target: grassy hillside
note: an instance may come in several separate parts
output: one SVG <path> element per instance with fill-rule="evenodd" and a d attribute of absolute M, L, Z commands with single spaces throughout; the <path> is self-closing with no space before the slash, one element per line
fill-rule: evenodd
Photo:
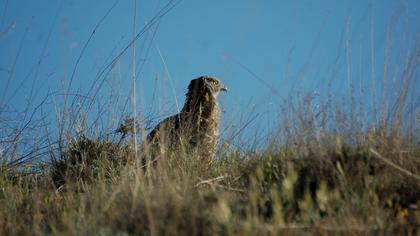
<path fill-rule="evenodd" d="M 119 145 L 106 140 L 78 135 L 50 164 L 38 166 L 36 172 L 21 165 L 11 168 L 6 165 L 0 170 L 0 235 L 182 235 L 286 235 L 319 234 L 323 235 L 350 234 L 358 235 L 397 234 L 415 235 L 419 233 L 420 211 L 420 151 L 418 126 L 407 131 L 392 124 L 375 125 L 362 129 L 360 124 L 335 111 L 332 116 L 307 113 L 304 106 L 295 113 L 286 114 L 288 118 L 280 118 L 279 129 L 268 139 L 266 147 L 257 151 L 242 153 L 231 147 L 229 143 L 221 143 L 219 152 L 213 163 L 204 162 L 192 156 L 179 153 L 157 160 L 154 166 L 143 166 L 132 150 L 131 139 Z"/>

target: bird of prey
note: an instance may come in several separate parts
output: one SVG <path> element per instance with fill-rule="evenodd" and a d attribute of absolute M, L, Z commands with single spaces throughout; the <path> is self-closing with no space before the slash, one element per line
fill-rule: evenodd
<path fill-rule="evenodd" d="M 182 109 L 179 113 L 167 118 L 162 121 L 150 132 L 145 141 L 151 152 L 152 156 L 163 156 L 169 151 L 175 152 L 179 151 L 187 153 L 193 153 L 198 156 L 207 160 L 211 161 L 214 154 L 218 139 L 219 134 L 220 112 L 219 106 L 217 101 L 217 97 L 220 91 L 227 91 L 227 89 L 219 80 L 214 77 L 208 76 L 202 76 L 190 81 L 186 95 L 185 103 Z"/>

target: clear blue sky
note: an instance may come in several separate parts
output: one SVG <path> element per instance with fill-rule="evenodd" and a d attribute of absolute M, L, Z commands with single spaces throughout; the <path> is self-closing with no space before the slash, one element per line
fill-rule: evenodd
<path fill-rule="evenodd" d="M 359 91 L 365 89 L 379 97 L 381 92 L 371 86 L 380 88 L 386 74 L 389 87 L 398 88 L 401 73 L 413 47 L 419 44 L 420 22 L 420 0 L 397 1 L 393 0 L 375 1 L 360 0 L 354 1 L 311 1 L 307 0 L 291 1 L 260 1 L 242 0 L 233 1 L 185 0 L 180 2 L 136 41 L 136 58 L 138 103 L 138 111 L 143 114 L 167 115 L 177 111 L 174 96 L 182 106 L 186 88 L 190 80 L 200 75 L 213 75 L 220 78 L 231 90 L 219 97 L 224 111 L 224 126 L 239 124 L 242 115 L 246 118 L 252 113 L 261 115 L 252 128 L 262 126 L 267 130 L 266 121 L 275 119 L 280 102 L 297 93 L 317 93 L 322 101 L 330 92 L 338 96 L 349 97 L 349 83 L 355 88 L 356 99 L 368 101 Z M 86 94 L 98 75 L 132 40 L 134 25 L 138 33 L 169 1 L 121 0 L 112 9 L 115 0 L 39 0 L 35 1 L 19 0 L 0 0 L 0 104 L 22 111 L 28 103 L 34 108 L 48 92 L 66 93 L 74 69 L 75 73 L 69 93 Z M 94 106 L 106 106 L 108 96 L 120 95 L 121 99 L 110 103 L 117 110 L 122 108 L 123 98 L 129 94 L 132 66 L 132 49 L 130 48 L 116 63 L 114 69 L 106 76 L 97 98 L 99 102 Z M 56 95 L 49 105 L 60 104 L 64 96 Z M 412 91 L 420 92 L 418 78 Z M 98 23 L 100 23 L 89 42 L 89 38 Z M 80 61 L 75 71 L 76 62 L 81 54 Z M 154 91 L 157 98 L 153 99 Z"/>

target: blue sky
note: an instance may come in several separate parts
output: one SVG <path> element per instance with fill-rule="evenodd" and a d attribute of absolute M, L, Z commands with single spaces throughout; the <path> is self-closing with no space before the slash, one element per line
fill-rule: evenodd
<path fill-rule="evenodd" d="M 391 91 L 400 86 L 400 76 L 414 46 L 419 44 L 420 16 L 419 12 L 420 2 L 415 0 L 397 1 L 392 0 L 376 1 L 254 1 L 250 0 L 232 1 L 185 0 L 171 2 L 177 5 L 154 24 L 136 42 L 136 56 L 138 112 L 142 114 L 167 115 L 176 112 L 176 100 L 182 105 L 186 88 L 190 80 L 201 75 L 213 75 L 220 78 L 231 90 L 219 97 L 224 111 L 224 126 L 237 125 L 252 114 L 260 115 L 252 128 L 270 129 L 269 122 L 276 119 L 281 101 L 300 93 L 319 94 L 319 103 L 330 94 L 347 98 L 352 94 L 359 100 L 369 103 L 373 96 L 379 104 L 383 82 Z M 170 1 L 123 0 L 119 1 L 103 0 L 41 0 L 37 1 L 15 0 L 0 0 L 0 105 L 22 111 L 29 105 L 33 110 L 51 91 L 56 93 L 49 103 L 52 114 L 54 105 L 63 105 L 64 93 L 91 95 L 89 89 L 102 71 L 133 39 L 133 27 L 137 33 Z M 132 48 L 129 48 L 116 62 L 100 87 L 95 109 L 108 106 L 114 106 L 109 111 L 117 112 L 123 108 L 124 100 L 130 91 L 132 70 Z M 415 73 L 417 79 L 410 91 L 420 91 L 418 68 Z"/>

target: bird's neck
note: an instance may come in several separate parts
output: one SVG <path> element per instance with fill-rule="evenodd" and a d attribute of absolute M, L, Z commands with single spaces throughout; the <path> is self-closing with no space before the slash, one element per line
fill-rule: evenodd
<path fill-rule="evenodd" d="M 210 116 L 213 110 L 216 109 L 218 105 L 216 97 L 208 93 L 196 97 L 188 96 L 187 97 L 185 104 L 181 112 L 182 113 L 186 115 L 192 115 L 192 114 L 206 118 L 206 116 Z"/>

